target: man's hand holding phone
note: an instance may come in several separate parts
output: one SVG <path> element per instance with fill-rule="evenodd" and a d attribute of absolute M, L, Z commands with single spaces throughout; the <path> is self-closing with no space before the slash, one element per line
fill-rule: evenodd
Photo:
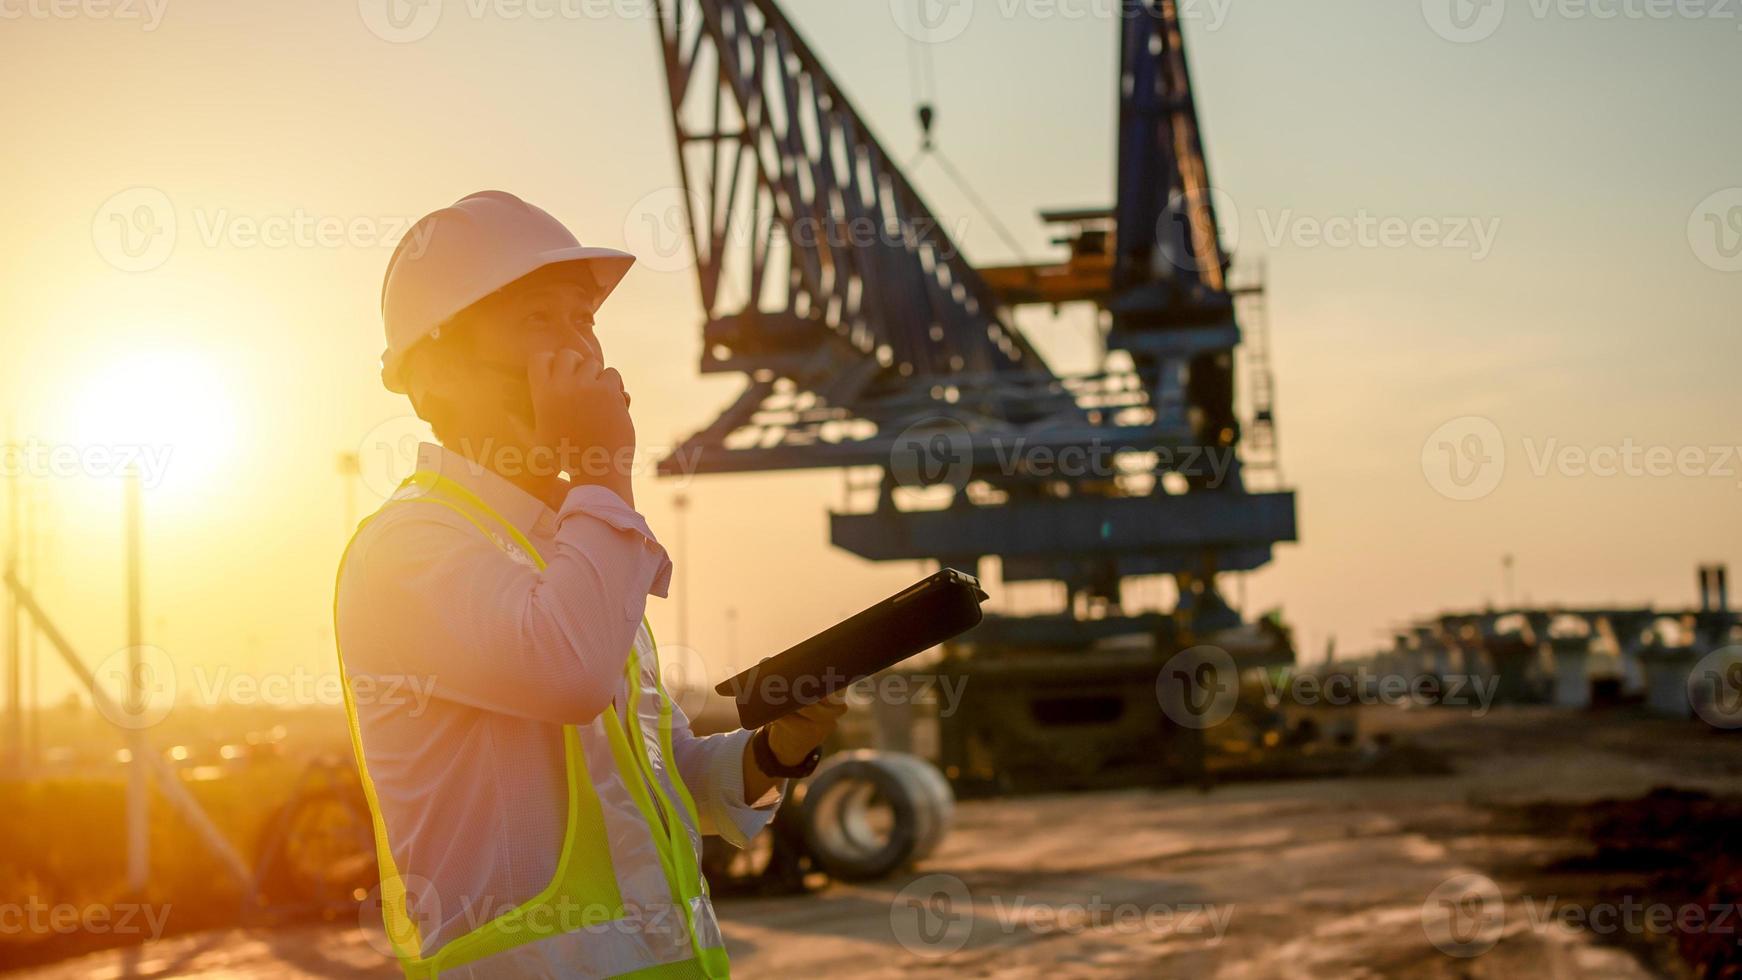
<path fill-rule="evenodd" d="M 527 374 L 533 410 L 533 430 L 525 439 L 531 446 L 551 449 L 573 484 L 595 484 L 613 490 L 633 508 L 634 502 L 631 476 L 636 439 L 628 409 L 630 401 L 619 372 L 572 348 L 535 354 L 528 363 Z"/>

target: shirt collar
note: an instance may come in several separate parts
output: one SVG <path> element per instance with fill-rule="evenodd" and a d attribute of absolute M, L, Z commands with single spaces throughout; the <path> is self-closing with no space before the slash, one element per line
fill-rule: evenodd
<path fill-rule="evenodd" d="M 424 441 L 418 445 L 417 470 L 430 472 L 453 481 L 472 493 L 524 534 L 531 536 L 536 532 L 542 534 L 553 527 L 556 516 L 545 503 L 493 471 L 445 447 Z"/>

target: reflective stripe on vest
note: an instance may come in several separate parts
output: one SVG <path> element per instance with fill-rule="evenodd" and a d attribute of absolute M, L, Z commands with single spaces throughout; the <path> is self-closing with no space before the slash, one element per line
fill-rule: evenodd
<path fill-rule="evenodd" d="M 351 740 L 371 816 L 381 881 L 381 902 L 387 935 L 408 978 L 427 978 L 489 958 L 490 972 L 519 973 L 518 966 L 547 970 L 554 955 L 565 975 L 663 980 L 727 978 L 728 959 L 698 862 L 702 841 L 695 802 L 673 767 L 671 702 L 663 687 L 653 635 L 644 620 L 625 664 L 628 728 L 614 703 L 587 725 L 562 725 L 568 803 L 563 844 L 551 882 L 540 893 L 425 955 L 423 932 L 407 907 L 407 882 L 394 860 L 376 790 L 366 762 L 361 728 L 341 653 L 340 669 Z M 547 565 L 530 540 L 470 491 L 433 473 L 419 472 L 406 480 L 387 507 L 417 502 L 443 506 L 459 514 L 505 552 L 521 551 L 541 572 Z M 529 949 L 532 943 L 576 933 L 570 947 Z M 648 655 L 640 653 L 644 634 Z"/>

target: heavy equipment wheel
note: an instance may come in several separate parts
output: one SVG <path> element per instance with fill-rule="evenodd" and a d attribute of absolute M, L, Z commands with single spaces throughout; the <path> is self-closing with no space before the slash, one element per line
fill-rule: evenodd
<path fill-rule="evenodd" d="M 944 837 L 953 814 L 953 798 L 939 773 L 924 760 L 901 754 L 861 750 L 834 757 L 811 780 L 804 799 L 804 832 L 808 850 L 819 868 L 834 877 L 851 882 L 883 878 L 929 854 Z"/>

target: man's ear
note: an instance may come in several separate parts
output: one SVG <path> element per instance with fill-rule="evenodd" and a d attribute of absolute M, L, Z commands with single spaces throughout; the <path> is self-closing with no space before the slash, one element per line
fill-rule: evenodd
<path fill-rule="evenodd" d="M 454 349 L 445 347 L 438 349 L 439 341 L 431 341 L 427 347 L 413 349 L 407 358 L 405 368 L 408 395 L 417 415 L 438 429 L 445 427 L 452 410 L 452 399 L 449 393 L 458 390 L 463 383 L 463 375 Z"/>

